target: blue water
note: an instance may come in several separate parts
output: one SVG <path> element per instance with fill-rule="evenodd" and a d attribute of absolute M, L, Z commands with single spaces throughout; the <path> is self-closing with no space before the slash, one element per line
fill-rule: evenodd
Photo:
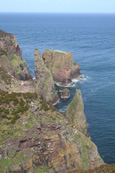
<path fill-rule="evenodd" d="M 16 35 L 19 44 L 22 50 L 23 55 L 23 59 L 25 59 L 32 75 L 34 76 L 34 49 L 38 48 L 41 54 L 42 54 L 45 49 L 53 49 L 67 51 L 72 53 L 75 61 L 80 64 L 82 73 L 88 76 L 88 77 L 85 81 L 79 82 L 77 84 L 70 88 L 71 98 L 66 102 L 62 102 L 57 106 L 60 110 L 64 112 L 67 106 L 72 99 L 75 93 L 76 88 L 80 88 L 82 92 L 84 104 L 85 114 L 87 118 L 88 130 L 92 140 L 97 146 L 100 154 L 106 163 L 115 163 L 115 14 L 112 15 L 104 14 L 99 15 L 95 14 L 0 14 L 0 29 L 7 31 Z"/>

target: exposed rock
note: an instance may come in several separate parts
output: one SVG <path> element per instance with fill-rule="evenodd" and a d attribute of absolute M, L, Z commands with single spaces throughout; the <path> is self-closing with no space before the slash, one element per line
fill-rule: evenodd
<path fill-rule="evenodd" d="M 71 83 L 73 78 L 77 78 L 80 77 L 81 73 L 80 72 L 80 66 L 76 63 L 74 61 L 71 53 L 59 51 L 49 50 L 45 50 L 47 51 L 44 51 L 43 55 L 43 59 L 47 67 L 51 72 L 53 76 L 55 82 L 62 85 L 68 85 L 66 84 Z"/>
<path fill-rule="evenodd" d="M 70 98 L 70 96 L 69 89 L 65 88 L 63 88 L 59 90 L 61 96 L 62 97 L 60 98 L 65 100 Z"/>
<path fill-rule="evenodd" d="M 0 88 L 3 90 L 0 90 L 0 172 L 16 172 L 20 173 L 33 172 L 47 172 L 52 173 L 63 172 L 65 173 L 71 170 L 76 169 L 84 170 L 91 169 L 104 164 L 104 163 L 100 156 L 94 143 L 86 136 L 87 128 L 85 116 L 83 110 L 83 103 L 81 93 L 79 89 L 72 102 L 68 107 L 67 112 L 67 118 L 54 107 L 45 101 L 53 103 L 58 101 L 58 96 L 55 90 L 52 74 L 55 69 L 61 70 L 57 67 L 56 60 L 52 69 L 45 67 L 46 59 L 43 60 L 37 49 L 35 51 L 35 85 L 29 72 L 25 62 L 22 59 L 21 51 L 14 35 L 1 31 L 0 32 Z M 64 68 L 64 74 L 59 82 L 68 84 L 72 77 L 77 77 L 79 74 L 79 65 L 73 63 L 71 53 L 62 53 L 54 51 L 54 57 L 61 61 L 63 65 L 61 67 L 62 73 Z M 63 74 L 57 70 L 57 74 Z M 58 80 L 57 75 L 55 76 L 57 82 Z M 35 86 L 36 86 L 37 95 L 35 92 Z"/>
<path fill-rule="evenodd" d="M 45 65 L 43 60 L 38 50 L 39 49 L 35 49 L 34 57 L 35 61 L 35 75 L 36 91 L 38 96 L 41 97 L 48 102 L 53 103 L 57 102 L 59 100 L 58 95 L 54 87 L 54 81 L 51 73 L 47 68 Z"/>
<path fill-rule="evenodd" d="M 30 74 L 27 66 L 25 61 L 22 60 L 22 53 L 20 48 L 17 42 L 16 37 L 12 34 L 10 34 L 0 30 L 0 89 L 11 92 L 13 91 L 16 92 L 35 92 L 33 79 L 32 78 L 31 74 Z"/>
<path fill-rule="evenodd" d="M 20 48 L 17 42 L 16 37 L 12 34 L 10 34 L 0 30 L 0 66 L 4 68 L 7 72 L 16 78 L 20 80 L 27 80 L 32 79 L 32 76 L 30 74 L 25 61 L 22 60 L 22 53 Z"/>
<path fill-rule="evenodd" d="M 77 169 L 87 169 L 94 168 L 103 164 L 104 164 L 102 160 L 97 151 L 95 144 L 75 127 L 71 126 L 66 119 L 66 117 L 52 106 L 42 100 L 37 99 L 36 95 L 29 94 L 19 94 L 13 93 L 9 95 L 2 91 L 0 95 L 2 102 L 0 106 L 0 112 L 2 109 L 2 113 L 0 117 L 0 124 L 1 122 L 0 131 L 0 172 L 11 172 L 15 171 L 20 172 L 40 172 L 40 171 L 52 173 L 58 172 L 62 173 L 62 172 L 66 173 L 70 170 Z M 6 98 L 10 101 L 8 103 Z"/>
<path fill-rule="evenodd" d="M 86 135 L 88 135 L 87 131 L 87 127 L 86 118 L 84 114 L 84 105 L 83 103 L 81 91 L 79 89 L 75 91 L 77 92 L 76 93 L 71 103 L 68 105 L 66 113 L 66 116 L 70 124 L 71 124 L 76 127 L 79 131 Z"/>
<path fill-rule="evenodd" d="M 105 164 L 99 167 L 97 167 L 93 169 L 87 170 L 87 172 L 84 170 L 75 170 L 75 169 L 71 171 L 67 172 L 70 173 L 114 173 L 115 171 L 115 164 L 111 165 L 107 164 Z"/>

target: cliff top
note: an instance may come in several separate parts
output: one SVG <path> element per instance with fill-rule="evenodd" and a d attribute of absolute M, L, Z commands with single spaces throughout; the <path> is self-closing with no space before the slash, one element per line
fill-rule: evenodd
<path fill-rule="evenodd" d="M 4 31 L 0 30 L 0 37 L 7 36 L 7 35 L 11 35 L 11 34 Z"/>
<path fill-rule="evenodd" d="M 47 51 L 57 53 L 64 53 L 62 54 L 70 53 L 68 52 L 57 50 L 46 49 L 45 51 Z"/>

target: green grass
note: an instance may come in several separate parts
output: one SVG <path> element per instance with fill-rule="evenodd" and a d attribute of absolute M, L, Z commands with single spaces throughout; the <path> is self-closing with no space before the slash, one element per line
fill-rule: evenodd
<path fill-rule="evenodd" d="M 53 50 L 47 49 L 44 51 L 54 52 L 66 54 L 67 52 L 62 51 L 58 50 Z"/>

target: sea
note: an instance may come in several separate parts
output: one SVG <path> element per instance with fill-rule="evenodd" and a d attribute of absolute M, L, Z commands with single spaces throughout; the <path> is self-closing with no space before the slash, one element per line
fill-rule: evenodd
<path fill-rule="evenodd" d="M 22 50 L 23 59 L 27 62 L 30 72 L 34 76 L 34 49 L 38 48 L 42 56 L 44 49 L 50 49 L 71 52 L 76 63 L 80 64 L 81 73 L 84 75 L 82 79 L 73 81 L 73 84 L 67 87 L 70 91 L 71 97 L 66 101 L 61 100 L 59 104 L 56 106 L 61 112 L 65 113 L 68 105 L 72 100 L 78 87 L 81 90 L 84 104 L 84 111 L 87 119 L 88 129 L 91 139 L 97 146 L 99 152 L 105 163 L 115 164 L 115 14 L 72 14 L 28 13 L 0 13 L 0 29 L 5 31 L 11 33 L 15 34 L 19 44 Z"/>

